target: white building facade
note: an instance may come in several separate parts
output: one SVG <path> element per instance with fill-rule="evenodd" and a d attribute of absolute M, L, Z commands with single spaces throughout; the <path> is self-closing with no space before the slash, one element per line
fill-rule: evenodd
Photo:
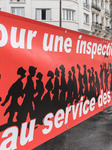
<path fill-rule="evenodd" d="M 11 13 L 29 18 L 37 20 L 58 26 L 60 25 L 60 9 L 61 11 L 61 25 L 62 27 L 77 31 L 96 36 L 108 39 L 111 39 L 111 35 L 110 32 L 111 28 L 110 19 L 110 0 L 0 0 L 0 7 L 1 11 L 3 11 Z"/>

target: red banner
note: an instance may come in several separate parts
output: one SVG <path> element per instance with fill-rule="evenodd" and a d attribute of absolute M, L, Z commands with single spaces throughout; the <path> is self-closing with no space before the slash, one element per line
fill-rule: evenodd
<path fill-rule="evenodd" d="M 112 41 L 103 39 L 77 32 L 28 19 L 5 13 L 0 12 L 0 85 L 0 115 L 1 113 L 0 122 L 0 150 L 16 150 L 14 149 L 23 150 L 30 150 L 50 139 L 74 126 L 106 108 L 112 104 L 111 98 L 112 88 L 112 63 L 111 65 L 112 57 Z"/>

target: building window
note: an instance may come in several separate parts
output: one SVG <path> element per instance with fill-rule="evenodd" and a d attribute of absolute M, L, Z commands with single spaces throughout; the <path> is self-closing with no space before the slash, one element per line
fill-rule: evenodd
<path fill-rule="evenodd" d="M 104 0 L 102 0 L 101 3 L 101 7 L 104 8 Z"/>
<path fill-rule="evenodd" d="M 106 28 L 108 26 L 108 22 L 109 22 L 107 17 L 106 20 Z"/>
<path fill-rule="evenodd" d="M 51 19 L 50 15 L 51 13 L 50 9 L 36 9 L 36 20 L 50 20 Z"/>
<path fill-rule="evenodd" d="M 21 16 L 25 16 L 25 12 L 24 8 L 16 7 L 15 7 L 11 8 L 12 15 L 13 14 Z"/>
<path fill-rule="evenodd" d="M 108 1 L 106 1 L 105 4 L 105 8 L 108 9 L 109 7 Z"/>
<path fill-rule="evenodd" d="M 89 0 L 83 0 L 83 3 L 88 4 L 89 4 Z"/>
<path fill-rule="evenodd" d="M 95 22 L 95 15 L 96 14 L 92 13 L 92 22 Z"/>
<path fill-rule="evenodd" d="M 98 5 L 98 0 L 92 0 L 92 2 L 96 5 Z"/>
<path fill-rule="evenodd" d="M 89 9 L 90 8 L 88 0 L 83 0 L 83 7 L 87 9 Z"/>
<path fill-rule="evenodd" d="M 100 22 L 99 21 L 99 15 L 96 15 L 96 23 Z"/>
<path fill-rule="evenodd" d="M 63 9 L 63 20 L 67 20 L 74 21 L 75 19 L 75 12 L 76 11 L 72 10 Z"/>
<path fill-rule="evenodd" d="M 83 2 L 87 4 L 88 2 L 88 0 L 83 0 Z"/>
<path fill-rule="evenodd" d="M 106 0 L 105 5 L 105 14 L 109 16 L 110 16 L 109 5 L 109 4 Z"/>
<path fill-rule="evenodd" d="M 104 26 L 104 17 L 102 17 L 102 26 Z"/>
<path fill-rule="evenodd" d="M 89 24 L 89 15 L 85 13 L 84 14 L 84 23 Z"/>

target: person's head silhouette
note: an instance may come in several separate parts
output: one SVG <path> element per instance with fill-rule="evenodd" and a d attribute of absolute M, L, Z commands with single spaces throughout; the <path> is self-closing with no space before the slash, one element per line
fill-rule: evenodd
<path fill-rule="evenodd" d="M 40 80 L 41 80 L 43 76 L 44 75 L 40 72 L 39 71 L 36 77 Z"/>
<path fill-rule="evenodd" d="M 54 73 L 52 71 L 48 71 L 47 76 L 53 78 L 54 77 Z"/>
<path fill-rule="evenodd" d="M 71 68 L 71 69 L 73 73 L 75 73 L 75 69 L 73 65 Z"/>
<path fill-rule="evenodd" d="M 31 77 L 35 76 L 36 70 L 38 68 L 31 66 L 29 68 L 29 72 Z"/>
<path fill-rule="evenodd" d="M 70 70 L 68 73 L 68 78 L 70 79 L 72 74 Z"/>
<path fill-rule="evenodd" d="M 58 78 L 59 76 L 59 71 L 56 67 L 55 72 L 55 74 Z"/>
<path fill-rule="evenodd" d="M 19 67 L 21 68 L 18 68 L 17 73 L 19 75 L 23 78 L 26 76 L 26 74 L 25 76 L 26 71 L 23 67 Z"/>
<path fill-rule="evenodd" d="M 58 68 L 60 68 L 60 71 L 61 69 L 64 73 L 65 69 L 64 65 L 62 65 Z"/>

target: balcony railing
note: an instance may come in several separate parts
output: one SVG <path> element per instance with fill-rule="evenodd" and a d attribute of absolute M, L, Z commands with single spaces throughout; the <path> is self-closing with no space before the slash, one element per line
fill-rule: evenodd
<path fill-rule="evenodd" d="M 97 9 L 95 10 L 101 11 L 100 7 L 96 4 L 95 5 L 92 1 L 92 8 Z"/>
<path fill-rule="evenodd" d="M 97 23 L 98 22 L 92 22 L 92 27 L 93 27 L 99 30 L 102 30 L 102 25 Z"/>
<path fill-rule="evenodd" d="M 10 2 L 25 2 L 27 0 L 10 0 Z"/>
<path fill-rule="evenodd" d="M 105 9 L 105 14 L 109 16 L 110 16 L 110 13 L 108 9 Z"/>
<path fill-rule="evenodd" d="M 107 32 L 110 32 L 110 27 L 106 26 L 105 29 Z"/>
<path fill-rule="evenodd" d="M 83 3 L 83 7 L 89 10 L 90 9 L 90 5 L 87 3 Z"/>

